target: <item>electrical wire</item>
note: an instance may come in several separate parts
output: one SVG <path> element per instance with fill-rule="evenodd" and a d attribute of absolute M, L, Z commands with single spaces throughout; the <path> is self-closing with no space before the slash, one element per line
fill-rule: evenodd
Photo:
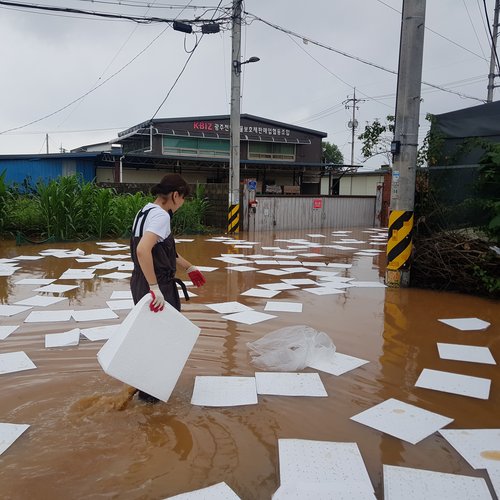
<path fill-rule="evenodd" d="M 489 33 L 491 41 L 491 45 L 496 61 L 498 70 L 500 71 L 500 62 L 497 51 L 496 44 L 496 40 L 495 40 L 492 32 L 486 3 L 486 0 L 483 0 L 483 5 Z"/>
<path fill-rule="evenodd" d="M 128 15 L 94 11 L 89 11 L 78 9 L 64 7 L 48 6 L 37 4 L 28 4 L 16 2 L 12 2 L 5 0 L 0 0 L 0 5 L 29 9 L 32 9 L 44 11 L 55 12 L 93 16 L 106 19 L 114 19 L 137 22 L 142 24 L 161 23 L 172 23 L 175 19 L 170 19 L 158 17 L 149 17 Z M 190 19 L 178 20 L 181 22 L 194 24 L 206 22 L 206 19 L 197 18 L 195 19 Z M 211 21 L 216 22 L 228 21 L 231 18 L 228 16 L 223 16 L 216 19 L 212 18 Z"/>
<path fill-rule="evenodd" d="M 246 15 L 250 16 L 268 26 L 285 33 L 309 42 L 313 44 L 339 54 L 343 56 L 357 61 L 380 70 L 396 75 L 398 74 L 398 72 L 354 55 L 345 52 L 317 41 L 311 39 L 303 35 L 297 33 L 265 20 L 255 15 L 245 11 Z M 424 81 L 420 82 L 430 87 L 459 96 L 459 97 L 478 101 L 484 103 L 486 100 L 471 96 Z"/>
<path fill-rule="evenodd" d="M 471 26 L 473 30 L 480 49 L 482 54 L 483 54 L 484 59 L 487 60 L 478 35 L 473 22 L 465 0 L 462 0 L 465 9 L 470 22 Z"/>
<path fill-rule="evenodd" d="M 81 100 L 105 84 L 120 73 L 140 56 L 148 49 L 152 46 L 155 41 L 163 35 L 163 34 L 169 27 L 168 25 L 147 45 L 129 61 L 118 70 L 100 83 L 100 84 L 91 89 L 62 107 L 46 115 L 22 125 L 1 131 L 0 130 L 0 135 L 13 131 L 21 129 L 42 121 L 57 114 L 67 108 Z"/>
<path fill-rule="evenodd" d="M 204 34 L 202 33 L 199 40 L 197 40 L 193 48 L 185 62 L 181 70 L 170 88 L 162 101 L 152 116 L 149 121 L 152 122 L 164 104 L 167 100 L 182 75 L 203 38 Z M 214 12 L 214 16 L 218 10 L 223 0 L 220 0 L 218 5 Z"/>
<path fill-rule="evenodd" d="M 427 26 L 425 26 L 425 29 L 449 42 L 470 53 L 478 57 L 487 61 L 487 59 L 484 55 L 482 56 L 474 52 L 466 47 L 434 30 Z M 388 4 L 382 0 L 375 0 L 383 5 L 400 14 L 402 14 L 402 12 Z"/>

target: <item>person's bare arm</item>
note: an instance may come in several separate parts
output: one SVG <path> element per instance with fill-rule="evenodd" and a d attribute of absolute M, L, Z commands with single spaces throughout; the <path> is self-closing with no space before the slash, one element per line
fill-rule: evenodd
<path fill-rule="evenodd" d="M 185 271 L 193 265 L 179 254 L 177 254 L 177 258 L 176 259 L 177 265 L 181 267 Z"/>
<path fill-rule="evenodd" d="M 146 231 L 141 238 L 136 251 L 137 258 L 141 269 L 147 281 L 150 286 L 157 283 L 157 279 L 155 274 L 152 254 L 152 250 L 158 239 L 158 236 L 154 233 Z"/>

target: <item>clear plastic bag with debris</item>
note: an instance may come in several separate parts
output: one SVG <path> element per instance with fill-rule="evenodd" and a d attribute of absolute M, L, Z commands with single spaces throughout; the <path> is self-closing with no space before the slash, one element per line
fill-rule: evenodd
<path fill-rule="evenodd" d="M 295 325 L 277 330 L 269 333 L 255 341 L 247 343 L 253 365 L 262 370 L 281 371 L 296 371 L 307 367 L 311 362 L 323 359 L 331 359 L 335 353 L 335 346 L 327 334 L 305 325 Z"/>

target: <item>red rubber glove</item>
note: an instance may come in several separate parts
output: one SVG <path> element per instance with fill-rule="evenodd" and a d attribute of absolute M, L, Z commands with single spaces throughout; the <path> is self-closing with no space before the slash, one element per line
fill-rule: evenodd
<path fill-rule="evenodd" d="M 165 299 L 157 284 L 151 285 L 149 293 L 151 294 L 152 299 L 149 305 L 150 310 L 156 313 L 163 310 L 165 303 Z"/>
<path fill-rule="evenodd" d="M 196 287 L 200 287 L 204 285 L 206 282 L 206 280 L 202 273 L 195 267 L 197 266 L 190 266 L 187 270 L 188 275 L 193 283 Z"/>

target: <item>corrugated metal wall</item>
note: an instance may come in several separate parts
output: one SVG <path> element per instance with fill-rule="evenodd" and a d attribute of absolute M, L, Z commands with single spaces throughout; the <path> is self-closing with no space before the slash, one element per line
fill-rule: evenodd
<path fill-rule="evenodd" d="M 22 159 L 5 159 L 0 162 L 0 172 L 6 169 L 6 182 L 21 184 L 26 178 L 30 178 L 33 185 L 40 180 L 44 182 L 65 175 L 70 175 L 76 173 L 82 174 L 86 182 L 93 180 L 95 173 L 94 159 L 77 158 L 73 159 L 51 158 L 40 158 L 36 159 L 24 158 Z"/>
<path fill-rule="evenodd" d="M 283 197 L 257 196 L 258 203 L 255 214 L 248 213 L 248 209 L 244 205 L 243 224 L 245 229 L 251 228 L 257 230 L 311 229 L 330 228 L 365 227 L 373 227 L 375 220 L 375 196 L 324 197 L 298 196 Z M 315 204 L 319 204 L 321 199 L 321 208 L 314 208 Z"/>

